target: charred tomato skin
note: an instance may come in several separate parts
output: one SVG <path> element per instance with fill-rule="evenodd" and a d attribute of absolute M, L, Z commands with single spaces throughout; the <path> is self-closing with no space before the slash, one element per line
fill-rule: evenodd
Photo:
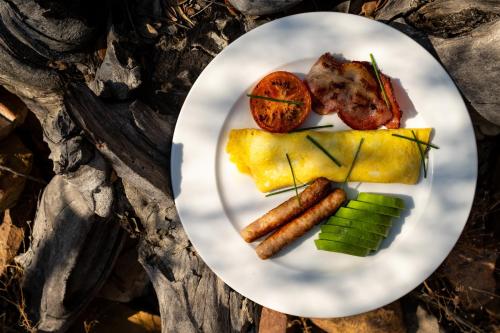
<path fill-rule="evenodd" d="M 300 105 L 255 98 L 250 98 L 250 108 L 252 116 L 259 127 L 270 132 L 279 133 L 284 133 L 289 132 L 298 127 L 304 122 L 311 111 L 311 96 L 307 87 L 301 79 L 292 73 L 284 71 L 276 71 L 267 75 L 259 81 L 250 94 L 254 95 L 268 97 L 281 100 L 300 102 Z"/>

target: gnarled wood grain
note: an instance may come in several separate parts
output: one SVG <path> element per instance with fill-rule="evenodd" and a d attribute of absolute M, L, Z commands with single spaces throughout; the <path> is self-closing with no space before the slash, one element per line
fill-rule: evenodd
<path fill-rule="evenodd" d="M 27 298 L 30 319 L 37 329 L 48 332 L 65 331 L 92 299 L 106 280 L 124 240 L 124 233 L 114 219 L 103 219 L 96 215 L 94 210 L 85 194 L 91 195 L 91 191 L 80 189 L 64 176 L 59 175 L 54 177 L 42 195 L 34 224 L 32 243 L 28 251 L 16 259 L 24 269 L 23 288 Z"/>

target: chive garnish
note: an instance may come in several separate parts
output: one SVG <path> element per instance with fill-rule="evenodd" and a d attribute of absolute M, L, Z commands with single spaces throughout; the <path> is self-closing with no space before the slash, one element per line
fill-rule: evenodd
<path fill-rule="evenodd" d="M 361 139 L 358 146 L 356 151 L 352 162 L 345 179 L 344 181 L 344 185 L 348 180 L 348 178 L 349 178 L 352 171 L 355 163 L 357 159 L 363 142 L 364 142 L 364 138 L 361 138 Z"/>
<path fill-rule="evenodd" d="M 284 193 L 295 190 L 295 187 L 292 187 L 284 189 L 269 193 L 268 193 L 264 196 L 267 197 L 279 194 Z M 305 187 L 309 185 L 309 183 L 305 183 L 307 184 L 304 184 L 297 186 L 297 190 L 299 188 Z"/>
<path fill-rule="evenodd" d="M 278 99 L 270 97 L 265 96 L 261 96 L 257 95 L 247 94 L 248 97 L 253 98 L 262 99 L 277 102 L 286 103 L 288 104 L 303 105 L 303 102 L 290 100 Z"/>
<path fill-rule="evenodd" d="M 406 139 L 410 141 L 416 142 L 420 144 L 426 145 L 426 149 L 431 148 L 440 149 L 439 147 L 429 142 L 430 143 L 427 143 L 423 141 L 409 137 L 404 136 L 402 135 L 396 134 L 392 134 L 392 136 L 393 136 Z"/>
<path fill-rule="evenodd" d="M 290 132 L 300 132 L 309 130 L 325 128 L 333 127 L 335 125 L 330 124 L 329 125 L 325 125 L 309 127 L 298 129 L 293 130 Z"/>
<path fill-rule="evenodd" d="M 424 172 L 424 178 L 426 178 L 427 174 L 427 169 L 425 161 L 425 155 L 422 149 L 422 148 L 418 142 L 416 142 L 417 145 L 420 153 L 422 164 Z M 412 133 L 413 135 L 415 140 L 418 140 L 416 135 L 414 131 L 412 129 Z"/>
<path fill-rule="evenodd" d="M 381 80 L 379 73 L 378 66 L 372 53 L 370 53 L 371 62 L 378 82 L 380 86 L 384 100 L 388 108 L 390 106 L 389 103 L 386 92 Z"/>
<path fill-rule="evenodd" d="M 306 135 L 306 138 L 310 141 L 319 149 L 326 155 L 339 167 L 341 167 L 341 166 L 340 162 L 327 151 L 321 144 L 312 137 L 310 135 Z"/>
<path fill-rule="evenodd" d="M 300 197 L 299 198 L 296 182 L 296 180 L 293 168 L 288 153 L 286 153 L 286 157 L 288 161 L 289 166 L 292 174 L 294 186 L 295 191 L 297 199 L 299 206 L 301 206 Z"/>

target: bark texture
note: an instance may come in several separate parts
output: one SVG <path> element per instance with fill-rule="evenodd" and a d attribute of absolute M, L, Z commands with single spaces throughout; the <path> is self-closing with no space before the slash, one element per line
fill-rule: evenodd
<path fill-rule="evenodd" d="M 127 0 L 125 10 L 111 1 L 98 6 L 106 9 L 101 17 L 92 17 L 97 3 L 77 2 L 71 5 L 61 1 L 11 1 L 0 3 L 0 84 L 20 97 L 39 120 L 44 130 L 44 138 L 50 149 L 56 175 L 45 189 L 40 199 L 33 232 L 33 240 L 28 251 L 16 259 L 24 267 L 23 286 L 28 302 L 29 318 L 38 330 L 48 332 L 64 332 L 97 293 L 108 277 L 123 244 L 125 233 L 118 221 L 125 209 L 140 218 L 140 259 L 158 295 L 164 332 L 241 332 L 253 330 L 258 315 L 256 305 L 234 292 L 215 276 L 193 251 L 176 213 L 170 189 L 169 168 L 169 152 L 176 114 L 158 113 L 144 103 L 132 98 L 143 81 L 143 70 L 134 50 L 142 41 L 134 25 L 155 8 L 156 1 L 145 1 L 132 25 L 123 24 L 123 19 L 134 3 Z M 105 40 L 104 46 L 99 46 L 99 40 Z"/>
<path fill-rule="evenodd" d="M 167 332 L 244 332 L 252 329 L 258 315 L 257 306 L 229 288 L 209 269 L 193 250 L 177 216 L 171 194 L 167 159 L 173 126 L 173 119 L 155 112 L 141 102 L 105 106 L 82 86 L 70 89 L 66 101 L 68 108 L 78 123 L 90 136 L 98 149 L 111 163 L 118 176 L 122 179 L 126 196 L 145 229 L 139 249 L 139 260 L 144 267 L 157 293 L 162 321 L 162 331 Z"/>
<path fill-rule="evenodd" d="M 446 0 L 424 1 L 417 0 L 399 1 L 389 1 L 376 15 L 377 19 L 388 20 L 390 24 L 418 41 L 432 53 L 444 66 L 456 83 L 469 105 L 472 116 L 478 113 L 496 127 L 500 126 L 500 94 L 498 86 L 490 83 L 498 81 L 500 74 L 500 3 L 494 0 L 476 1 L 470 0 L 458 1 Z"/>
<path fill-rule="evenodd" d="M 29 302 L 29 312 L 31 321 L 36 324 L 37 329 L 48 332 L 65 331 L 77 316 L 94 297 L 107 278 L 122 245 L 124 233 L 113 219 L 105 219 L 97 216 L 85 197 L 89 192 L 83 191 L 64 176 L 58 175 L 53 178 L 43 193 L 34 223 L 33 240 L 29 250 L 16 260 L 24 267 L 23 288 Z"/>

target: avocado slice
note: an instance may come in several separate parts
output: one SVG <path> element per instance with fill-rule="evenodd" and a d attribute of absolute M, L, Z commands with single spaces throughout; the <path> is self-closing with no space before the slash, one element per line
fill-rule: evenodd
<path fill-rule="evenodd" d="M 399 217 L 400 215 L 400 209 L 395 208 L 391 207 L 383 206 L 376 204 L 359 201 L 354 200 L 350 200 L 346 207 L 350 208 L 373 212 L 380 214 L 387 215 L 395 217 Z"/>
<path fill-rule="evenodd" d="M 405 205 L 404 201 L 400 198 L 379 194 L 362 192 L 358 194 L 357 200 L 359 201 L 371 203 L 383 206 L 391 207 L 400 209 L 404 209 Z"/>
<path fill-rule="evenodd" d="M 349 227 L 376 234 L 385 237 L 389 234 L 390 226 L 385 226 L 361 221 L 353 220 L 342 218 L 335 216 L 331 216 L 328 220 L 321 228 L 322 231 L 328 232 L 328 229 L 322 230 L 330 225 L 336 226 Z"/>
<path fill-rule="evenodd" d="M 326 230 L 320 229 L 324 232 L 340 234 L 348 234 L 353 235 L 360 238 L 374 241 L 378 241 L 383 240 L 384 236 L 363 230 L 351 227 L 347 227 L 332 225 L 326 224 L 328 225 L 324 225 Z"/>
<path fill-rule="evenodd" d="M 367 211 L 365 211 L 344 207 L 340 207 L 336 213 L 335 216 L 348 219 L 366 222 L 374 224 L 378 224 L 390 227 L 392 224 L 391 217 L 389 216 Z"/>
<path fill-rule="evenodd" d="M 375 240 L 364 239 L 349 233 L 340 233 L 320 232 L 318 238 L 324 240 L 337 241 L 365 248 L 372 250 L 377 250 L 380 245 L 381 240 L 373 241 Z M 350 228 L 344 228 L 347 229 L 352 229 Z"/>
<path fill-rule="evenodd" d="M 364 248 L 357 246 L 340 242 L 327 240 L 317 239 L 315 242 L 317 249 L 322 250 L 347 254 L 364 257 L 370 253 L 370 249 Z"/>

